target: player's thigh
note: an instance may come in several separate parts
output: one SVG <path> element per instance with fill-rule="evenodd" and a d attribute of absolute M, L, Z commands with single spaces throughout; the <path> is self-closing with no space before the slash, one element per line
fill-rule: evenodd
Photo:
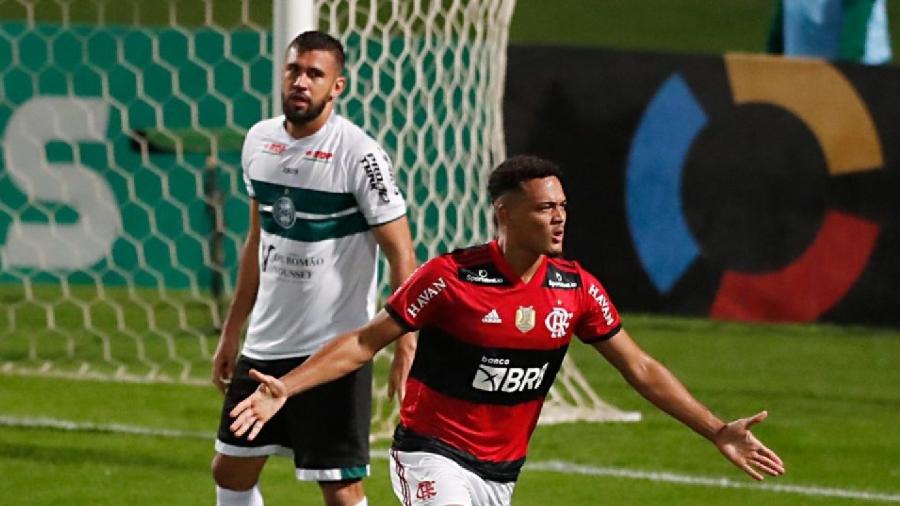
<path fill-rule="evenodd" d="M 234 457 L 216 452 L 213 458 L 211 466 L 213 476 L 216 484 L 225 489 L 240 491 L 249 490 L 258 482 L 259 476 L 267 459 L 265 456 L 251 457 Z"/>
<path fill-rule="evenodd" d="M 283 410 L 289 435 L 291 439 L 298 479 L 318 481 L 350 481 L 366 477 L 369 473 L 369 431 L 371 415 L 371 363 L 348 375 L 293 397 L 289 399 Z"/>
<path fill-rule="evenodd" d="M 511 504 L 511 499 L 515 484 L 515 482 L 497 482 L 484 479 L 469 470 L 463 468 L 463 474 L 467 477 L 469 484 L 469 490 L 472 498 L 473 504 L 477 505 L 492 506 L 507 506 Z"/>
<path fill-rule="evenodd" d="M 472 506 L 479 503 L 473 503 L 470 487 L 470 481 L 458 464 L 446 458 L 426 452 L 404 452 L 391 449 L 390 454 L 390 476 L 394 493 L 404 506 L 422 505 L 437 506 Z"/>

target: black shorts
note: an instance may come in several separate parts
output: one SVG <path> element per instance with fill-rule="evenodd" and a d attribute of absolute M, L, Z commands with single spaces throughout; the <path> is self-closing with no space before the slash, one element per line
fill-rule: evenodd
<path fill-rule="evenodd" d="M 305 361 L 308 357 L 263 361 L 241 356 L 225 398 L 216 443 L 216 451 L 225 455 L 241 457 L 272 455 L 293 455 L 298 479 L 320 481 L 356 480 L 369 475 L 369 433 L 371 412 L 372 370 L 371 362 L 354 372 L 342 378 L 289 398 L 284 406 L 264 427 L 253 441 L 235 437 L 228 429 L 233 420 L 228 414 L 235 405 L 254 392 L 259 384 L 249 376 L 249 370 L 253 368 L 278 378 Z"/>

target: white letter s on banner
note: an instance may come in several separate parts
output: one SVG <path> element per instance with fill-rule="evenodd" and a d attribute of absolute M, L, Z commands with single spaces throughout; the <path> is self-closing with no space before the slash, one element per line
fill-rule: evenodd
<path fill-rule="evenodd" d="M 0 250 L 0 262 L 4 268 L 34 268 L 47 270 L 68 269 L 74 270 L 87 268 L 110 254 L 111 248 L 122 228 L 120 213 L 114 194 L 108 182 L 93 170 L 78 163 L 78 155 L 72 164 L 50 164 L 46 159 L 46 144 L 51 141 L 75 143 L 82 141 L 107 142 L 106 133 L 109 116 L 107 103 L 100 99 L 49 97 L 35 97 L 16 109 L 8 123 L 3 141 L 6 158 L 6 169 L 13 181 L 28 198 L 28 202 L 45 201 L 62 203 L 76 209 L 80 219 L 74 223 L 24 223 L 15 214 L 8 231 L 6 242 Z"/>

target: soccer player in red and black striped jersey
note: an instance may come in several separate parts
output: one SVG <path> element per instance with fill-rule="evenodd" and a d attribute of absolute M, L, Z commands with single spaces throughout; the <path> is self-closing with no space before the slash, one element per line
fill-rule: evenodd
<path fill-rule="evenodd" d="M 623 329 L 617 312 L 601 283 L 575 261 L 561 259 L 567 205 L 557 166 L 537 157 L 519 156 L 503 162 L 491 173 L 489 188 L 500 233 L 495 241 L 437 257 L 421 266 L 388 301 L 384 310 L 365 326 L 335 339 L 302 365 L 279 379 L 253 372 L 262 385 L 230 413 L 236 418 L 231 428 L 239 436 L 253 437 L 289 396 L 349 373 L 369 361 L 377 351 L 411 330 L 419 330 L 418 345 L 402 403 L 400 422 L 394 435 L 391 464 L 394 491 L 404 504 L 508 504 L 546 395 L 558 371 L 572 336 L 595 347 L 641 395 L 715 444 L 723 455 L 755 479 L 783 474 L 782 460 L 752 435 L 748 428 L 766 418 L 766 411 L 726 424 L 695 399 L 672 373 L 641 349 Z"/>

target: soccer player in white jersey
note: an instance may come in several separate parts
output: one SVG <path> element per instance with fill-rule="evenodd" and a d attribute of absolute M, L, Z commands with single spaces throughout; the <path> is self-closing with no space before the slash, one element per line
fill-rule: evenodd
<path fill-rule="evenodd" d="M 334 37 L 312 30 L 296 37 L 286 50 L 282 86 L 283 116 L 261 121 L 248 131 L 242 153 L 243 176 L 251 199 L 249 232 L 241 254 L 237 287 L 213 360 L 213 383 L 226 394 L 212 465 L 219 505 L 254 506 L 264 504 L 256 482 L 269 454 L 293 455 L 297 479 L 318 481 L 327 505 L 366 505 L 362 479 L 369 474 L 369 434 L 371 395 L 371 362 L 349 375 L 296 397 L 253 442 L 237 438 L 227 429 L 233 420 L 227 415 L 237 402 L 253 392 L 258 383 L 247 375 L 252 368 L 277 376 L 287 373 L 336 336 L 363 325 L 375 314 L 377 258 L 380 247 L 388 260 L 392 288 L 397 288 L 416 266 L 403 198 L 394 181 L 389 158 L 372 138 L 334 111 L 334 102 L 345 88 L 343 47 Z M 415 348 L 415 336 L 409 333 L 398 345 L 389 378 L 389 393 L 401 397 Z M 249 314 L 250 322 L 239 358 L 239 336 Z"/>
<path fill-rule="evenodd" d="M 695 399 L 670 371 L 641 349 L 622 327 L 619 316 L 602 285 L 577 262 L 561 258 L 566 216 L 566 199 L 555 164 L 533 157 L 512 157 L 492 172 L 488 185 L 499 227 L 498 239 L 489 243 L 439 256 L 420 267 L 387 302 L 385 309 L 366 325 L 333 340 L 301 366 L 278 379 L 256 371 L 250 373 L 263 384 L 233 410 L 232 430 L 252 440 L 290 396 L 355 370 L 382 348 L 415 327 L 421 331 L 391 452 L 391 477 L 396 495 L 404 505 L 508 505 L 540 410 L 573 335 L 596 349 L 645 398 L 713 443 L 726 458 L 756 480 L 784 473 L 783 461 L 748 430 L 767 417 L 766 411 L 726 424 Z"/>

